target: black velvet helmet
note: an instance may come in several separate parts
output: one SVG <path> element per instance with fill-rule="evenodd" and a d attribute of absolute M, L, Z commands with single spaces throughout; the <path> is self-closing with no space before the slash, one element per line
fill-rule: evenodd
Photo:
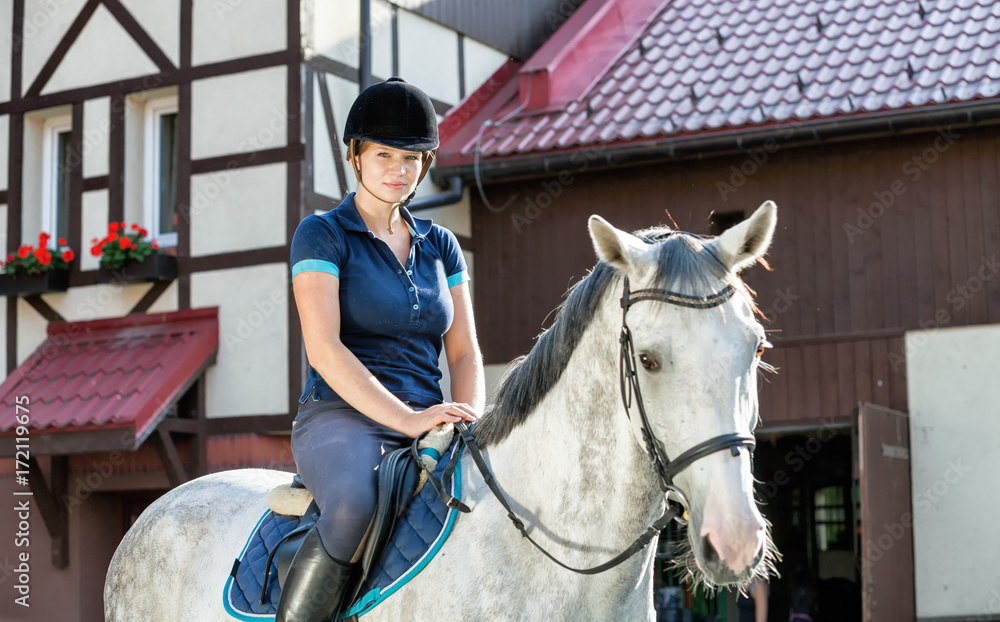
<path fill-rule="evenodd" d="M 412 151 L 428 151 L 436 149 L 439 145 L 437 118 L 430 98 L 418 88 L 397 77 L 369 86 L 355 100 L 348 115 L 343 138 L 345 144 L 350 145 L 351 139 L 374 142 L 391 147 Z"/>

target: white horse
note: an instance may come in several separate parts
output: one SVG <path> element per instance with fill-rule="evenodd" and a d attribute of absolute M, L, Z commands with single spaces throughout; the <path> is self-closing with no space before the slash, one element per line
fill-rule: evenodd
<path fill-rule="evenodd" d="M 761 258 L 770 243 L 776 220 L 775 205 L 767 201 L 747 220 L 712 240 L 659 228 L 629 235 L 595 216 L 590 219 L 590 233 L 601 263 L 571 291 L 553 325 L 504 381 L 492 410 L 479 424 L 475 433 L 504 496 L 536 541 L 558 559 L 574 567 L 595 567 L 628 547 L 664 511 L 665 497 L 651 454 L 681 469 L 664 477 L 685 495 L 689 513 L 685 557 L 680 563 L 693 579 L 711 585 L 745 584 L 768 571 L 773 553 L 765 523 L 753 498 L 750 436 L 757 420 L 756 376 L 766 341 L 750 295 L 736 273 Z M 576 574 L 548 560 L 517 532 L 466 451 L 463 455 L 463 500 L 473 511 L 460 516 L 443 548 L 421 573 L 368 614 L 365 621 L 566 621 L 655 620 L 652 594 L 656 541 L 614 568 L 591 576 Z M 107 622 L 230 621 L 220 596 L 232 564 L 266 506 L 266 492 L 290 480 L 291 474 L 265 470 L 237 470 L 201 477 L 166 494 L 147 509 L 124 538 L 110 565 L 104 595 Z M 625 318 L 631 338 L 625 357 L 626 370 L 633 365 L 641 395 L 619 377 L 623 328 L 623 288 L 633 291 Z M 654 439 L 652 453 L 643 437 L 644 418 Z"/>

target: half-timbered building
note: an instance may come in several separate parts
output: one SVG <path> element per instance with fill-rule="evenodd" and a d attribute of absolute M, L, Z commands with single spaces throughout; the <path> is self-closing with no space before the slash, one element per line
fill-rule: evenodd
<path fill-rule="evenodd" d="M 121 536 L 140 511 L 166 489 L 209 471 L 246 466 L 294 469 L 287 437 L 304 376 L 304 354 L 289 282 L 289 245 L 297 224 L 307 214 L 332 208 L 355 186 L 339 137 L 349 107 L 362 86 L 397 74 L 428 92 L 441 116 L 488 80 L 512 55 L 527 58 L 576 4 L 526 1 L 480 3 L 361 0 L 6 0 L 0 3 L 0 231 L 6 257 L 46 232 L 76 252 L 67 275 L 33 284 L 5 278 L 0 319 L 0 348 L 7 377 L 0 391 L 0 495 L 29 505 L 29 515 L 0 511 L 0 619 L 101 620 L 104 571 Z M 165 255 L 140 269 L 102 271 L 90 248 L 107 234 L 111 223 L 137 224 L 156 240 Z M 427 180 L 412 205 L 456 232 L 473 261 L 468 203 L 460 186 L 435 187 Z M 30 573 L 18 569 L 21 554 L 28 556 Z M 28 598 L 16 603 L 21 583 Z"/>

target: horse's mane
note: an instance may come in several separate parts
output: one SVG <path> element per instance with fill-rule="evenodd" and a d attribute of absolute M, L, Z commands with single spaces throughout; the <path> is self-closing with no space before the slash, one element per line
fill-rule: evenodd
<path fill-rule="evenodd" d="M 526 419 L 548 392 L 555 386 L 610 285 L 620 281 L 620 273 L 601 260 L 589 274 L 569 289 L 551 327 L 541 333 L 529 354 L 516 360 L 497 391 L 494 408 L 476 425 L 476 436 L 482 446 L 502 441 Z M 752 301 L 747 288 L 739 278 L 730 273 L 707 245 L 705 239 L 691 234 L 677 232 L 665 227 L 657 227 L 633 233 L 645 242 L 657 245 L 657 265 L 654 286 L 690 295 L 702 296 L 717 292 L 723 284 L 730 284 Z"/>

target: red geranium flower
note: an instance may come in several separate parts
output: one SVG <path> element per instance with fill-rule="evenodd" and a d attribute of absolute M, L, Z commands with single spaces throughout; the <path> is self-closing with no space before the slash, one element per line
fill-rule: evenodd
<path fill-rule="evenodd" d="M 134 223 L 129 227 L 133 230 L 137 230 L 139 229 L 139 225 L 136 223 Z"/>
<path fill-rule="evenodd" d="M 128 249 L 131 245 L 131 240 L 127 237 L 123 237 L 119 239 L 120 248 L 124 249 Z"/>
<path fill-rule="evenodd" d="M 23 246 L 18 249 L 18 257 L 22 259 L 27 258 L 30 252 L 31 248 L 30 246 Z"/>
<path fill-rule="evenodd" d="M 50 235 L 42 231 L 39 235 L 39 247 L 43 247 L 47 245 L 50 238 Z"/>
<path fill-rule="evenodd" d="M 62 260 L 67 263 L 71 262 L 75 256 L 73 249 L 68 249 L 62 252 Z"/>
<path fill-rule="evenodd" d="M 92 256 L 99 257 L 102 253 L 102 249 L 100 245 L 96 245 L 92 246 L 91 251 Z"/>
<path fill-rule="evenodd" d="M 60 246 L 64 246 L 68 244 L 68 243 L 65 238 L 58 238 L 58 243 Z"/>
<path fill-rule="evenodd" d="M 119 237 L 118 233 L 117 233 L 113 231 L 107 236 L 106 241 L 114 241 L 118 239 Z"/>
<path fill-rule="evenodd" d="M 109 231 L 112 232 L 117 232 L 119 229 L 119 223 L 117 222 L 111 222 L 109 225 Z"/>
<path fill-rule="evenodd" d="M 139 227 L 138 232 L 141 237 L 145 237 L 146 236 L 148 232 L 147 230 L 143 228 L 140 228 Z"/>

